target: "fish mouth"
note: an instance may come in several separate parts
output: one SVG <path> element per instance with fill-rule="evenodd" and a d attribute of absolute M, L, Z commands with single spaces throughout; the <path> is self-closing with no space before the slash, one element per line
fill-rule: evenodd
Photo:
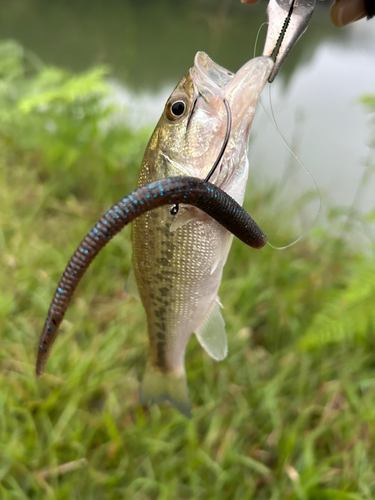
<path fill-rule="evenodd" d="M 206 83 L 206 85 L 216 87 L 217 90 L 224 87 L 229 84 L 234 77 L 234 74 L 213 61 L 205 52 L 201 51 L 196 54 L 194 61 L 194 68 L 196 71 L 196 75 L 198 82 L 202 84 Z"/>
<path fill-rule="evenodd" d="M 224 96 L 228 101 L 232 111 L 232 115 L 238 123 L 247 115 L 251 122 L 254 116 L 256 104 L 261 93 L 267 83 L 270 74 L 274 65 L 273 59 L 264 56 L 260 56 L 249 61 L 239 69 L 232 79 L 225 87 Z"/>
<path fill-rule="evenodd" d="M 259 97 L 268 80 L 274 64 L 271 58 L 263 56 L 252 59 L 246 63 L 234 74 L 216 63 L 204 52 L 198 52 L 195 57 L 194 67 L 189 70 L 195 95 L 194 103 L 189 122 L 194 112 L 198 98 L 201 97 L 199 111 L 207 115 L 206 128 L 208 123 L 210 137 L 207 143 L 210 147 L 211 154 L 206 160 L 207 164 L 215 165 L 214 174 L 209 170 L 213 182 L 223 188 L 230 182 L 244 154 L 246 154 L 250 129 L 255 113 L 256 105 Z"/>
<path fill-rule="evenodd" d="M 226 99 L 229 103 L 234 121 L 238 123 L 247 115 L 252 118 L 254 114 L 256 103 L 261 93 L 267 82 L 273 67 L 274 63 L 271 58 L 263 56 L 252 59 L 246 63 L 234 74 L 213 61 L 205 52 L 198 52 L 195 57 L 194 62 L 194 66 L 191 70 L 192 78 L 195 87 L 198 93 L 206 100 L 216 104 L 218 98 L 222 100 Z"/>

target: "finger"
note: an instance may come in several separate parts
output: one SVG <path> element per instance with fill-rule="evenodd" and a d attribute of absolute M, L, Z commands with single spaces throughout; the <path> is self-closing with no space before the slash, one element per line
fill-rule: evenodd
<path fill-rule="evenodd" d="M 330 13 L 331 20 L 334 25 L 338 27 L 342 27 L 348 24 L 363 18 L 367 15 L 365 0 L 336 0 L 334 4 L 332 5 Z"/>
<path fill-rule="evenodd" d="M 241 0 L 241 3 L 248 4 L 254 4 L 259 2 L 261 0 Z"/>

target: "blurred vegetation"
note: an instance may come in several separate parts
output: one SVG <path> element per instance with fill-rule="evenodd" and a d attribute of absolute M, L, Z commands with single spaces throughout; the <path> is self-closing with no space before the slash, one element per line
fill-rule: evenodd
<path fill-rule="evenodd" d="M 109 98 L 110 90 L 104 78 L 109 69 L 98 67 L 78 75 L 73 75 L 59 68 L 53 67 L 45 67 L 34 55 L 28 53 L 17 43 L 11 41 L 2 43 L 0 47 L 0 131 L 4 152 L 10 161 L 16 161 L 36 172 L 40 181 L 47 182 L 54 195 L 64 199 L 67 195 L 88 196 L 99 201 L 103 199 L 102 184 L 109 175 L 112 182 L 112 187 L 129 182 L 128 186 L 134 186 L 141 156 L 149 130 L 136 135 L 124 124 Z M 124 181 L 123 169 L 127 169 L 127 180 Z"/>
<path fill-rule="evenodd" d="M 315 227 L 303 241 L 285 251 L 253 251 L 235 240 L 225 272 L 220 293 L 229 336 L 229 356 L 220 364 L 207 357 L 193 337 L 185 355 L 194 417 L 190 422 L 166 405 L 145 409 L 138 405 L 138 380 L 142 377 L 147 351 L 146 323 L 141 304 L 124 292 L 124 283 L 131 261 L 130 228 L 114 239 L 91 267 L 76 294 L 42 381 L 34 378 L 36 345 L 53 292 L 66 262 L 86 232 L 108 207 L 134 188 L 141 158 L 150 130 L 135 132 L 126 127 L 111 103 L 105 68 L 94 68 L 82 74 L 71 74 L 58 68 L 46 67 L 14 42 L 0 44 L 0 493 L 1 500 L 60 499 L 212 499 L 369 500 L 375 497 L 375 450 L 374 261 L 372 252 L 365 253 L 350 242 L 354 225 L 347 221 L 344 227 L 333 210 L 327 229 Z M 255 218 L 266 210 L 276 231 L 275 207 L 277 190 L 273 186 L 246 199 L 246 207 Z M 375 114 L 375 98 L 363 98 L 368 111 Z"/>

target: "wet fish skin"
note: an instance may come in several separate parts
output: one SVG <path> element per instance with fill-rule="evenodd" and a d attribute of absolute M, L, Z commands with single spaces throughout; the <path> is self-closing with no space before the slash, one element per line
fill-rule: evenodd
<path fill-rule="evenodd" d="M 150 349 L 145 375 L 140 392 L 140 403 L 157 403 L 168 400 L 186 415 L 191 415 L 184 363 L 186 345 L 192 333 L 196 333 L 200 342 L 215 359 L 224 359 L 227 351 L 224 324 L 219 310 L 217 293 L 221 280 L 223 267 L 231 245 L 232 236 L 225 228 L 196 208 L 181 205 L 177 216 L 172 216 L 168 207 L 162 207 L 137 219 L 133 226 L 133 265 L 140 296 L 146 311 Z M 179 83 L 169 99 L 144 155 L 139 180 L 139 186 L 167 176 L 188 175 L 205 178 L 219 153 L 226 131 L 226 111 L 223 101 L 225 96 L 232 110 L 232 126 L 230 138 L 222 161 L 210 180 L 233 197 L 237 202 L 242 203 L 248 174 L 247 150 L 250 127 L 255 111 L 256 102 L 274 64 L 269 58 L 261 57 L 248 62 L 234 75 L 211 61 L 207 55 L 201 52 L 196 55 L 194 66 Z M 177 102 L 184 102 L 186 111 L 180 116 L 171 118 L 171 106 Z"/>
<path fill-rule="evenodd" d="M 36 369 L 36 375 L 41 376 L 43 372 L 62 321 L 73 294 L 79 282 L 91 263 L 103 247 L 119 232 L 127 225 L 143 213 L 166 204 L 178 203 L 184 200 L 207 212 L 221 224 L 228 228 L 231 232 L 251 247 L 258 248 L 262 247 L 266 241 L 266 236 L 251 218 L 232 198 L 215 186 L 200 179 L 181 177 L 169 178 L 141 187 L 114 205 L 95 225 L 88 233 L 72 256 L 59 282 L 52 301 L 39 342 Z"/>

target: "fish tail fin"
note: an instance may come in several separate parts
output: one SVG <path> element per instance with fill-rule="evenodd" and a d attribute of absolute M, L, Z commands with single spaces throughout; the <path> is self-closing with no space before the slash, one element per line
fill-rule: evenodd
<path fill-rule="evenodd" d="M 148 362 L 143 380 L 141 384 L 139 396 L 140 404 L 159 404 L 165 401 L 169 401 L 175 408 L 188 418 L 191 418 L 191 408 L 185 370 L 178 373 L 173 372 L 165 373 L 161 372 L 155 368 Z"/>

